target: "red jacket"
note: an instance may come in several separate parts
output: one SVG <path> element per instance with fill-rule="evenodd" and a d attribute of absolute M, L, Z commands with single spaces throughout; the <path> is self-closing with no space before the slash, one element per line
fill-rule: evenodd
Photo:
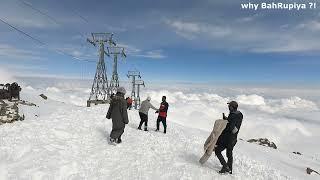
<path fill-rule="evenodd" d="M 167 113 L 169 105 L 167 102 L 162 102 L 160 105 L 159 112 L 159 116 L 162 117 L 166 118 L 167 117 Z"/>
<path fill-rule="evenodd" d="M 131 98 L 128 98 L 127 101 L 127 103 L 131 105 L 133 101 Z"/>

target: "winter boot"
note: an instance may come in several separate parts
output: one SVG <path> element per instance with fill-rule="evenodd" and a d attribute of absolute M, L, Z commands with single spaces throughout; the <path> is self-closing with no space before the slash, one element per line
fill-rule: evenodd
<path fill-rule="evenodd" d="M 109 139 L 109 144 L 112 145 L 116 145 L 116 139 L 112 138 Z"/>
<path fill-rule="evenodd" d="M 122 142 L 121 138 L 118 138 L 116 142 L 118 144 L 120 144 Z"/>
<path fill-rule="evenodd" d="M 219 172 L 220 174 L 229 173 L 230 173 L 230 170 L 228 166 L 223 166 L 221 170 Z"/>
<path fill-rule="evenodd" d="M 232 160 L 229 160 L 229 158 L 227 163 L 230 171 L 229 172 L 231 175 L 232 173 Z"/>
<path fill-rule="evenodd" d="M 142 130 L 140 126 L 136 129 L 141 130 Z"/>

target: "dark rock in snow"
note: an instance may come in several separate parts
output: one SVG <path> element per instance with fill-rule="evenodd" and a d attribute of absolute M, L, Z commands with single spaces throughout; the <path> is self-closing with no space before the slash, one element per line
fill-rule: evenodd
<path fill-rule="evenodd" d="M 20 101 L 18 103 L 23 105 L 32 106 L 38 106 L 36 104 L 29 102 L 28 102 L 24 100 Z"/>
<path fill-rule="evenodd" d="M 24 120 L 24 115 L 19 114 L 18 102 L 17 101 L 15 102 L 8 101 L 7 103 L 2 100 L 1 102 L 0 100 L 0 124 L 9 123 L 11 123 L 15 121 Z"/>
<path fill-rule="evenodd" d="M 46 100 L 47 100 L 47 96 L 43 95 L 45 94 L 40 94 L 39 96 Z"/>
<path fill-rule="evenodd" d="M 303 155 L 299 152 L 294 152 L 292 153 L 299 155 Z"/>
<path fill-rule="evenodd" d="M 320 175 L 318 172 L 308 167 L 306 170 L 307 174 L 315 173 L 319 175 Z"/>
<path fill-rule="evenodd" d="M 276 149 L 277 149 L 277 147 L 274 142 L 269 141 L 267 138 L 261 138 L 257 139 L 251 139 L 246 142 L 253 143 L 255 143 L 260 145 L 270 147 Z"/>

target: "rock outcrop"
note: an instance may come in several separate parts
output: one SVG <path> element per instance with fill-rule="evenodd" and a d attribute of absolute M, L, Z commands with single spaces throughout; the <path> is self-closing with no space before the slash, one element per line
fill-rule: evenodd
<path fill-rule="evenodd" d="M 319 172 L 316 171 L 308 167 L 306 170 L 307 174 L 309 174 L 309 175 L 313 173 L 320 175 Z"/>
<path fill-rule="evenodd" d="M 277 147 L 275 143 L 270 141 L 266 138 L 261 138 L 257 139 L 251 139 L 246 142 L 252 143 L 256 143 L 256 144 L 264 146 L 269 147 L 276 149 L 277 149 Z"/>
<path fill-rule="evenodd" d="M 39 96 L 46 100 L 48 99 L 46 95 L 42 94 L 39 95 Z"/>

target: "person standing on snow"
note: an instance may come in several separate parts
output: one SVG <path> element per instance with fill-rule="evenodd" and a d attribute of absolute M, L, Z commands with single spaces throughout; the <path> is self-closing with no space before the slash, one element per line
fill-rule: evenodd
<path fill-rule="evenodd" d="M 232 174 L 233 154 L 233 149 L 235 145 L 237 142 L 237 136 L 241 126 L 243 118 L 243 114 L 239 111 L 237 110 L 238 106 L 238 104 L 236 101 L 232 101 L 228 103 L 228 107 L 230 112 L 227 118 L 223 113 L 223 119 L 226 119 L 228 122 L 226 127 L 222 132 L 218 139 L 217 143 L 217 147 L 215 149 L 215 153 L 223 167 L 222 168 L 219 172 L 220 173 L 228 173 Z M 228 159 L 227 163 L 221 153 L 221 152 L 226 149 L 226 154 Z"/>
<path fill-rule="evenodd" d="M 159 113 L 157 120 L 157 127 L 156 131 L 159 131 L 160 122 L 162 122 L 164 129 L 164 133 L 166 133 L 167 124 L 166 121 L 167 113 L 169 105 L 166 101 L 166 96 L 163 96 L 162 99 L 162 103 L 161 101 L 160 107 L 158 111 L 155 112 L 158 113 Z"/>
<path fill-rule="evenodd" d="M 112 130 L 110 134 L 110 142 L 113 143 L 120 143 L 122 142 L 121 137 L 124 132 L 125 126 L 125 124 L 128 124 L 127 103 L 125 99 L 124 98 L 124 94 L 125 96 L 126 92 L 125 88 L 121 87 L 119 87 L 115 96 L 111 100 L 107 115 L 106 116 L 107 120 L 112 118 Z"/>
<path fill-rule="evenodd" d="M 138 129 L 141 130 L 141 127 L 143 123 L 145 123 L 144 126 L 144 131 L 148 131 L 147 127 L 148 121 L 148 112 L 151 107 L 153 109 L 157 111 L 159 110 L 153 106 L 150 102 L 151 101 L 151 97 L 147 97 L 147 99 L 142 102 L 139 110 L 139 115 L 141 120 L 139 125 Z"/>
<path fill-rule="evenodd" d="M 209 136 L 206 140 L 204 146 L 204 153 L 202 157 L 201 157 L 199 161 L 202 165 L 203 164 L 207 161 L 214 151 L 215 150 L 217 141 L 223 130 L 225 129 L 228 122 L 228 121 L 223 119 L 219 119 L 214 122 L 214 126 L 212 131 Z"/>
<path fill-rule="evenodd" d="M 132 102 L 133 102 L 131 98 L 129 97 L 126 98 L 127 104 L 127 109 L 131 110 L 132 106 Z"/>

